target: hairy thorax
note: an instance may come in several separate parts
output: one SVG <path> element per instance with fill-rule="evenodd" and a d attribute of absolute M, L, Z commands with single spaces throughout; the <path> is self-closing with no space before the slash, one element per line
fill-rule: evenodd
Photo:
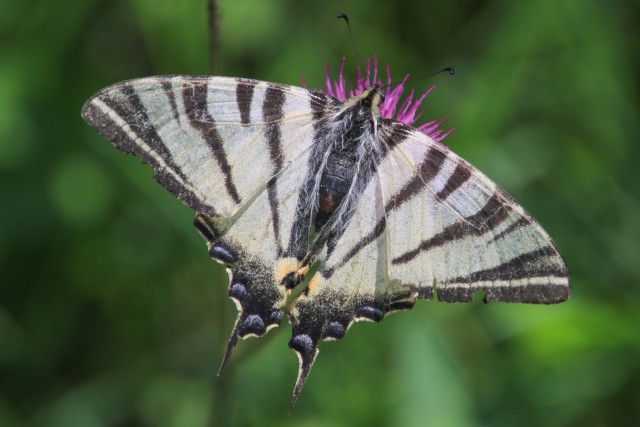
<path fill-rule="evenodd" d="M 363 163 L 371 158 L 371 151 L 375 149 L 375 139 L 370 136 L 375 130 L 375 113 L 371 105 L 379 106 L 380 96 L 377 91 L 368 91 L 354 98 L 339 115 L 335 123 L 336 131 L 329 136 L 330 149 L 324 163 L 317 187 L 317 209 L 314 220 L 315 229 L 320 229 L 331 220 L 334 226 L 339 226 L 342 217 L 349 212 L 350 204 L 355 202 L 353 195 L 357 194 L 358 174 L 367 169 Z"/>

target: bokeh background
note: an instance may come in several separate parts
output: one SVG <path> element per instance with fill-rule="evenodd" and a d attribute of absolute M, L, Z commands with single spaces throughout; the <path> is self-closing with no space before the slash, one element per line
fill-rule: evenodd
<path fill-rule="evenodd" d="M 191 225 L 193 213 L 152 180 L 150 168 L 112 148 L 80 119 L 81 104 L 95 91 L 116 81 L 153 74 L 209 74 L 207 0 L 0 0 L 0 426 L 92 427 L 121 426 L 425 426 L 624 426 L 640 424 L 640 203 L 639 199 L 640 161 L 640 4 L 636 1 L 587 0 L 364 2 L 269 0 L 220 0 L 222 73 L 298 85 L 303 74 L 310 87 L 323 85 L 325 59 L 335 74 L 344 55 L 351 79 L 358 61 L 337 12 L 348 11 L 360 50 L 365 58 L 377 53 L 398 78 L 408 72 L 417 77 L 451 64 L 458 70 L 454 78 L 443 75 L 412 83 L 418 92 L 437 84 L 425 105 L 424 118 L 450 117 L 448 125 L 457 129 L 445 142 L 512 193 L 549 231 L 565 255 L 575 286 L 571 300 L 556 306 L 419 302 L 411 312 L 392 315 L 380 324 L 357 323 L 343 341 L 321 345 L 321 353 L 294 412 L 287 414 L 298 361 L 287 347 L 290 328 L 286 323 L 263 339 L 241 342 L 222 378 L 214 376 L 236 313 L 226 295 L 227 279 L 223 269 L 208 258 L 204 243 Z"/>

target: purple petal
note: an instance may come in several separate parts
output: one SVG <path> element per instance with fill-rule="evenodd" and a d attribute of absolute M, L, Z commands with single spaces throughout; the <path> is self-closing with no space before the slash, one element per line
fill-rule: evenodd
<path fill-rule="evenodd" d="M 365 64 L 365 76 L 359 67 L 357 69 L 357 81 L 354 89 L 348 89 L 344 73 L 346 58 L 342 58 L 338 80 L 332 81 L 330 76 L 328 63 L 325 63 L 325 67 L 327 94 L 336 98 L 341 101 L 345 101 L 349 97 L 359 94 L 372 87 L 385 88 L 385 99 L 379 109 L 382 117 L 396 120 L 411 126 L 422 116 L 423 110 L 418 111 L 427 96 L 434 90 L 435 86 L 429 87 L 418 99 L 414 99 L 414 89 L 403 101 L 404 87 L 409 77 L 408 73 L 399 84 L 393 85 L 390 67 L 386 64 L 387 78 L 387 85 L 378 79 L 378 57 L 374 54 L 373 61 L 373 67 L 369 58 Z M 441 141 L 445 138 L 454 130 L 453 128 L 445 132 L 440 128 L 447 118 L 437 121 L 432 120 L 419 126 L 416 128 L 437 141 Z M 302 81 L 303 87 L 307 87 L 303 76 Z"/>

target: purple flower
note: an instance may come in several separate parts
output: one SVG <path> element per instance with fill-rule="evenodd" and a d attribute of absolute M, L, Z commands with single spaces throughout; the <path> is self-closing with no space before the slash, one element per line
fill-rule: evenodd
<path fill-rule="evenodd" d="M 382 117 L 396 120 L 411 126 L 419 119 L 423 111 L 417 111 L 426 97 L 436 86 L 431 86 L 418 98 L 414 100 L 414 89 L 400 105 L 404 90 L 404 85 L 408 79 L 408 73 L 402 81 L 393 88 L 389 64 L 386 66 L 387 76 L 387 83 L 386 87 L 378 77 L 378 65 L 377 56 L 374 56 L 373 74 L 371 71 L 371 60 L 367 60 L 367 75 L 363 77 L 359 68 L 357 70 L 357 83 L 356 88 L 348 91 L 344 73 L 345 59 L 343 57 L 338 80 L 332 82 L 330 75 L 328 63 L 326 63 L 326 93 L 343 102 L 348 98 L 361 93 L 372 86 L 371 80 L 378 87 L 385 87 L 385 99 L 380 108 Z M 449 118 L 445 118 L 439 121 L 431 120 L 416 128 L 435 140 L 440 142 L 454 130 L 453 128 L 445 132 L 440 128 Z M 303 78 L 303 87 L 307 86 Z"/>

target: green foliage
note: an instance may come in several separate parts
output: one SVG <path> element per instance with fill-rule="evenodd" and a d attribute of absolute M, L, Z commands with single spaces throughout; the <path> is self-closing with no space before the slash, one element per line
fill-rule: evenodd
<path fill-rule="evenodd" d="M 236 312 L 226 295 L 227 278 L 222 268 L 209 260 L 203 243 L 191 225 L 193 214 L 153 181 L 148 167 L 116 151 L 83 123 L 79 115 L 82 104 L 96 90 L 120 80 L 151 74 L 208 74 L 208 35 L 206 1 L 133 0 L 31 1 L 4 0 L 0 20 L 0 274 L 0 425 L 61 427 L 254 425 L 553 426 L 637 425 L 640 420 L 640 167 L 640 118 L 638 92 L 640 11 L 637 2 L 584 0 L 389 2 L 304 2 L 289 0 L 221 1 L 224 73 L 298 85 L 303 74 L 310 87 L 323 86 L 325 59 L 335 73 L 343 55 L 350 71 L 358 64 L 342 23 L 334 18 L 340 10 L 350 14 L 358 46 L 366 58 L 376 52 L 398 80 L 405 72 L 417 77 L 448 65 L 456 66 L 457 74 L 412 82 L 418 92 L 434 82 L 439 86 L 425 104 L 425 118 L 449 117 L 456 130 L 445 142 L 505 187 L 546 227 L 566 256 L 575 290 L 570 302 L 550 307 L 497 304 L 452 305 L 420 301 L 412 312 L 391 316 L 379 325 L 357 324 L 341 342 L 325 344 L 294 412 L 286 415 L 298 361 L 286 345 L 289 332 L 286 324 L 262 340 L 241 342 L 223 378 L 214 375 Z"/>

